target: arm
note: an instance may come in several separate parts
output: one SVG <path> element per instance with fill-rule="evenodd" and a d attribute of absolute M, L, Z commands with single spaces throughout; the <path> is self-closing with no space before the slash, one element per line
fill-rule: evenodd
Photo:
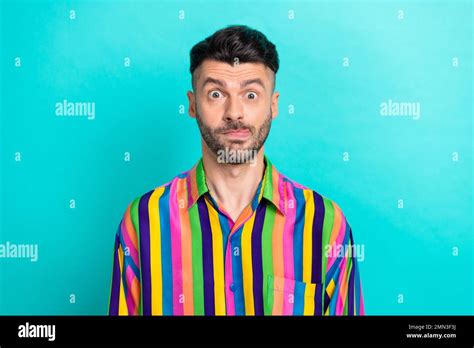
<path fill-rule="evenodd" d="M 139 315 L 141 310 L 140 301 L 140 280 L 139 257 L 137 245 L 138 246 L 136 230 L 132 221 L 131 213 L 133 210 L 133 202 L 127 209 L 118 227 L 115 237 L 112 278 L 110 291 L 108 315 Z"/>
<path fill-rule="evenodd" d="M 327 249 L 327 260 L 324 303 L 325 315 L 363 315 L 365 314 L 357 255 L 355 252 L 361 249 L 354 248 L 352 229 L 340 210 L 336 205 L 335 210 L 335 221 L 334 226 Z"/>

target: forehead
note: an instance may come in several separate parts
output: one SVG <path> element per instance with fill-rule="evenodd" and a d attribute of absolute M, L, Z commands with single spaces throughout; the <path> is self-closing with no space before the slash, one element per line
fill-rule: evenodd
<path fill-rule="evenodd" d="M 224 62 L 212 60 L 204 60 L 202 64 L 196 69 L 196 81 L 198 86 L 203 84 L 208 78 L 217 79 L 225 82 L 229 87 L 234 86 L 239 87 L 240 82 L 251 79 L 261 79 L 264 84 L 270 86 L 273 78 L 273 71 L 262 63 L 247 63 L 231 64 Z"/>

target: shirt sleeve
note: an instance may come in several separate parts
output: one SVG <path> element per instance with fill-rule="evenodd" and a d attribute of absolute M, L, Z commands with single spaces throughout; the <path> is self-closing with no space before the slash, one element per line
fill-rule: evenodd
<path fill-rule="evenodd" d="M 110 290 L 108 313 L 110 316 L 117 315 L 139 315 L 141 311 L 140 296 L 140 277 L 138 245 L 137 236 L 132 217 L 135 204 L 131 203 L 127 209 L 118 227 L 115 237 L 113 259 L 112 278 Z"/>
<path fill-rule="evenodd" d="M 344 215 L 336 205 L 335 214 L 335 227 L 332 232 L 327 250 L 327 257 L 324 305 L 325 310 L 325 315 L 347 315 L 352 316 L 365 314 L 359 268 L 358 259 L 363 256 L 363 249 L 354 246 L 352 230 Z"/>

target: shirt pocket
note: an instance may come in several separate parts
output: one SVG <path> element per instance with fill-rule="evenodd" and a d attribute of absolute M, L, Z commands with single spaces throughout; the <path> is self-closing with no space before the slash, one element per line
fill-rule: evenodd
<path fill-rule="evenodd" d="M 320 307 L 318 297 L 321 297 L 321 293 L 322 283 L 309 283 L 292 279 L 271 275 L 267 275 L 267 290 L 265 296 L 265 313 L 268 315 L 315 315 L 315 309 Z"/>

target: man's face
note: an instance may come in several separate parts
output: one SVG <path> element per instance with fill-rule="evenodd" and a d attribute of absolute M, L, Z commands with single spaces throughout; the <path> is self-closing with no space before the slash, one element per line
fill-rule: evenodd
<path fill-rule="evenodd" d="M 192 117 L 196 117 L 202 138 L 209 149 L 214 155 L 219 156 L 219 151 L 251 151 L 258 152 L 264 144 L 269 132 L 272 119 L 276 117 L 278 110 L 278 92 L 273 93 L 274 73 L 262 63 L 242 63 L 231 65 L 227 63 L 211 60 L 206 60 L 194 71 L 193 86 L 194 92 L 188 91 L 189 107 L 189 113 Z M 236 164 L 242 163 L 237 160 Z"/>

